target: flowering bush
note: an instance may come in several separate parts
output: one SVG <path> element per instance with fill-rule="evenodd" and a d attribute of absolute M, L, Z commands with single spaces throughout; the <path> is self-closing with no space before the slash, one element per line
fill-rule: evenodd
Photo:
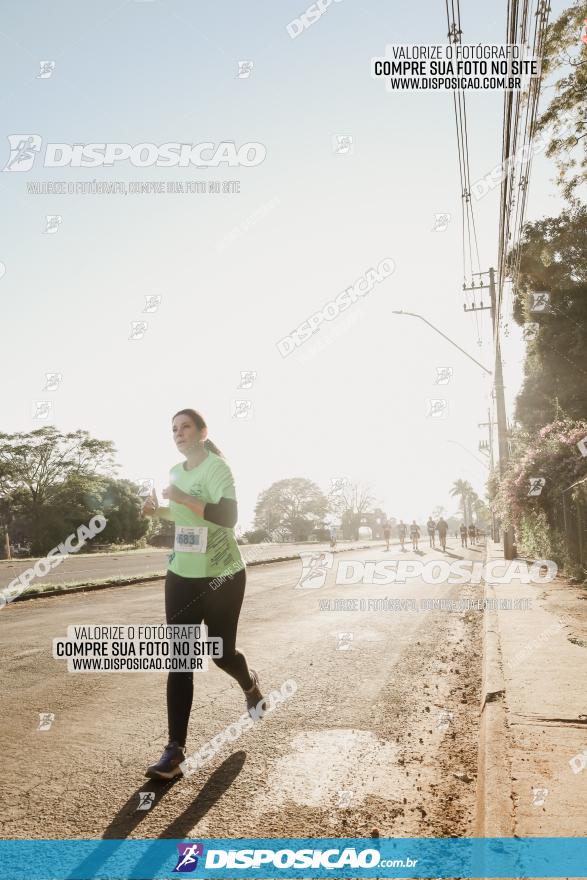
<path fill-rule="evenodd" d="M 573 553 L 564 529 L 562 513 L 562 492 L 573 484 L 587 476 L 587 458 L 582 456 L 577 444 L 587 436 L 587 421 L 556 420 L 532 434 L 518 433 L 514 439 L 519 452 L 510 460 L 508 469 L 497 490 L 494 501 L 494 510 L 505 525 L 513 527 L 526 553 L 553 559 L 568 567 L 573 560 Z M 546 480 L 539 495 L 528 495 L 531 485 L 538 477 Z M 576 502 L 582 490 L 578 487 L 566 494 L 566 500 L 570 503 Z"/>

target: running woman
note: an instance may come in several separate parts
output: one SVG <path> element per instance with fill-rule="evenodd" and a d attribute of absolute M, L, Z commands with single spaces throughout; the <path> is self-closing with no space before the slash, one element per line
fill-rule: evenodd
<path fill-rule="evenodd" d="M 413 550 L 418 552 L 418 541 L 421 535 L 420 530 L 415 520 L 414 519 L 410 527 L 410 537 L 412 541 Z"/>
<path fill-rule="evenodd" d="M 466 525 L 463 522 L 460 526 L 460 531 L 461 543 L 462 547 L 467 547 L 467 542 L 468 534 Z"/>
<path fill-rule="evenodd" d="M 436 523 L 430 516 L 427 522 L 427 530 L 429 537 L 429 544 L 431 548 L 435 548 L 435 535 Z"/>
<path fill-rule="evenodd" d="M 469 540 L 470 545 L 474 545 L 476 542 L 476 530 L 475 525 L 471 524 L 470 524 L 468 528 L 468 532 Z"/>
<path fill-rule="evenodd" d="M 246 585 L 246 568 L 233 532 L 237 519 L 237 505 L 233 476 L 219 449 L 207 437 L 207 426 L 202 416 L 193 409 L 183 409 L 172 418 L 173 439 L 185 460 L 170 470 L 170 484 L 162 493 L 169 502 L 169 508 L 159 507 L 155 493 L 144 502 L 143 513 L 173 520 L 175 524 L 174 549 L 170 556 L 165 585 L 165 607 L 167 624 L 207 624 L 209 637 L 222 637 L 223 655 L 213 662 L 235 679 L 243 690 L 248 711 L 263 701 L 257 673 L 248 667 L 246 657 L 235 648 L 237 628 Z M 167 708 L 169 741 L 160 759 L 146 770 L 146 777 L 167 780 L 183 774 L 179 765 L 185 760 L 185 747 L 193 694 L 193 672 L 170 672 L 167 681 Z"/>
<path fill-rule="evenodd" d="M 386 542 L 386 551 L 390 550 L 391 526 L 387 520 L 383 525 L 383 535 Z"/>
<path fill-rule="evenodd" d="M 407 536 L 407 527 L 401 519 L 397 528 L 398 530 L 398 536 L 400 541 L 401 547 L 402 552 L 405 552 L 405 540 Z"/>

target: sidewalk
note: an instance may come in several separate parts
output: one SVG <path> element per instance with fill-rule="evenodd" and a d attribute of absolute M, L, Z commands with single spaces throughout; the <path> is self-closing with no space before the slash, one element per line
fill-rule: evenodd
<path fill-rule="evenodd" d="M 478 798 L 477 836 L 584 836 L 587 826 L 587 590 L 558 577 L 550 584 L 485 584 L 485 597 L 489 599 L 531 599 L 531 609 L 486 611 L 484 621 L 483 683 Z M 486 561 L 503 559 L 503 549 L 489 540 Z"/>

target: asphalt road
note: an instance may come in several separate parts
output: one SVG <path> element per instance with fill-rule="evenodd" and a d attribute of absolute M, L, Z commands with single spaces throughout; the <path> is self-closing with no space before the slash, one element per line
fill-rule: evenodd
<path fill-rule="evenodd" d="M 480 638 L 481 611 L 324 611 L 324 600 L 479 596 L 481 587 L 422 584 L 341 586 L 334 584 L 334 567 L 321 589 L 295 589 L 302 569 L 298 561 L 251 567 L 237 642 L 259 673 L 264 690 L 277 689 L 289 678 L 297 683 L 297 693 L 191 777 L 163 785 L 143 778 L 144 768 L 159 756 L 166 741 L 165 672 L 68 674 L 65 662 L 52 658 L 52 638 L 64 635 L 68 624 L 163 623 L 163 581 L 11 604 L 0 612 L 3 696 L 0 736 L 4 770 L 0 801 L 2 838 L 115 838 L 277 836 L 370 836 L 376 828 L 381 836 L 446 836 L 471 834 L 474 816 L 481 661 Z M 243 698 L 238 686 L 212 664 L 207 672 L 197 674 L 187 751 L 191 754 L 243 713 Z M 415 554 L 377 548 L 340 554 L 335 560 L 415 559 Z M 155 800 L 150 810 L 138 810 L 139 792 L 154 791 Z M 39 713 L 55 714 L 49 730 L 39 730 Z M 482 559 L 481 549 L 464 550 L 467 558 Z M 450 541 L 449 558 L 463 555 Z M 433 550 L 420 558 L 424 561 L 441 557 Z"/>

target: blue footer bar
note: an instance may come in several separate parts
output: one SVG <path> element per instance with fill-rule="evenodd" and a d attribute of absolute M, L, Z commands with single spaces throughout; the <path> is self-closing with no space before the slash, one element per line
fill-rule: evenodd
<path fill-rule="evenodd" d="M 587 838 L 377 838 L 205 839 L 183 840 L 0 840 L 0 880 L 159 880 L 182 877 L 207 878 L 344 878 L 560 878 L 587 877 Z"/>

